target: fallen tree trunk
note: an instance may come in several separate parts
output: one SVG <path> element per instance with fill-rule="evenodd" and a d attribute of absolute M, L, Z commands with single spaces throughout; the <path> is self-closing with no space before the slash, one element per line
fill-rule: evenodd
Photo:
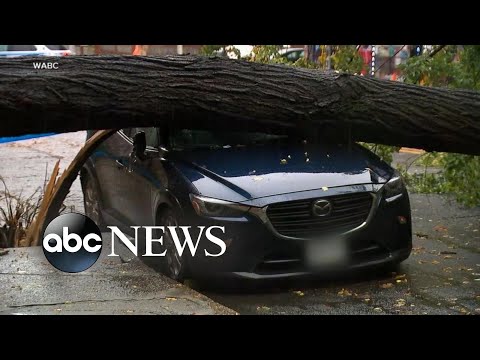
<path fill-rule="evenodd" d="M 480 92 L 423 87 L 345 74 L 328 73 L 282 65 L 270 65 L 216 58 L 185 56 L 152 57 L 130 56 L 72 56 L 60 58 L 26 58 L 2 60 L 0 64 L 0 135 L 5 136 L 45 132 L 65 132 L 86 129 L 100 129 L 158 125 L 173 122 L 176 126 L 257 130 L 267 128 L 275 132 L 298 128 L 309 133 L 316 133 L 342 137 L 347 136 L 352 140 L 421 148 L 430 150 L 480 154 Z M 58 62 L 58 70 L 34 69 L 34 63 Z"/>

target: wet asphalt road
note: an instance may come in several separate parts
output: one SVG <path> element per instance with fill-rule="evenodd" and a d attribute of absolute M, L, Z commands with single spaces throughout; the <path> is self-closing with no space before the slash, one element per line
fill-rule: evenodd
<path fill-rule="evenodd" d="M 412 255 L 394 272 L 381 273 L 377 271 L 351 274 L 337 278 L 309 279 L 256 283 L 224 281 L 206 285 L 194 282 L 191 285 L 216 301 L 242 314 L 476 314 L 480 315 L 480 208 L 465 209 L 443 196 L 411 194 L 414 238 Z"/>

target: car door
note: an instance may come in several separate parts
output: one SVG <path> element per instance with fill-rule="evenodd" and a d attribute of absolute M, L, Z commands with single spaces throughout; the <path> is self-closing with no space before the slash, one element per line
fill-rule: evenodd
<path fill-rule="evenodd" d="M 102 207 L 107 216 L 111 217 L 119 223 L 127 225 L 129 222 L 123 209 L 133 206 L 129 203 L 129 198 L 124 195 L 132 190 L 128 183 L 127 173 L 129 157 L 132 150 L 132 144 L 131 133 L 133 129 L 122 129 L 114 134 L 100 145 L 91 156 L 93 162 L 98 183 L 100 190 Z M 108 225 L 113 221 L 105 219 Z"/>
<path fill-rule="evenodd" d="M 128 165 L 131 168 L 125 172 L 126 176 L 122 176 L 119 180 L 121 182 L 119 186 L 124 190 L 123 195 L 125 199 L 125 206 L 120 210 L 132 225 L 154 225 L 153 195 L 158 184 L 159 180 L 153 168 L 159 159 L 159 149 L 158 151 L 159 141 L 158 132 L 156 128 L 150 127 L 148 128 L 133 128 L 131 134 L 132 138 L 139 132 L 144 132 L 146 137 L 146 157 L 144 160 L 136 159 L 134 162 L 130 157 Z"/>

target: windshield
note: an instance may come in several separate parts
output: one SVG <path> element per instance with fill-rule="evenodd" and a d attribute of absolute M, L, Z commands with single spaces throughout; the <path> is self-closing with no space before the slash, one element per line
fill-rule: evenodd
<path fill-rule="evenodd" d="M 170 141 L 172 148 L 178 150 L 198 148 L 212 148 L 210 149 L 236 147 L 253 145 L 274 144 L 285 143 L 289 140 L 287 135 L 279 135 L 255 132 L 242 132 L 220 131 L 198 130 L 183 129 L 175 131 L 171 134 Z"/>
<path fill-rule="evenodd" d="M 68 50 L 67 46 L 65 45 L 45 45 L 48 49 L 53 50 Z"/>

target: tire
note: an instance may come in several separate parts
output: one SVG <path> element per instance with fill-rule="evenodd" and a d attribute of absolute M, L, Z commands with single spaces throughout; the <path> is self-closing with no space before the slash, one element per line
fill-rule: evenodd
<path fill-rule="evenodd" d="M 166 251 L 165 257 L 162 258 L 162 262 L 161 271 L 166 275 L 176 281 L 183 282 L 187 276 L 188 272 L 187 267 L 187 261 L 185 253 L 181 256 L 177 252 L 172 238 L 170 232 L 166 231 L 163 235 L 164 240 L 163 244 Z M 157 223 L 161 226 L 179 226 L 179 221 L 178 217 L 172 209 L 164 209 L 157 217 Z"/>
<path fill-rule="evenodd" d="M 88 175 L 82 182 L 82 188 L 84 196 L 84 207 L 85 215 L 95 222 L 102 232 L 106 229 L 106 226 L 101 213 L 102 208 L 101 199 L 98 189 L 94 180 Z"/>

